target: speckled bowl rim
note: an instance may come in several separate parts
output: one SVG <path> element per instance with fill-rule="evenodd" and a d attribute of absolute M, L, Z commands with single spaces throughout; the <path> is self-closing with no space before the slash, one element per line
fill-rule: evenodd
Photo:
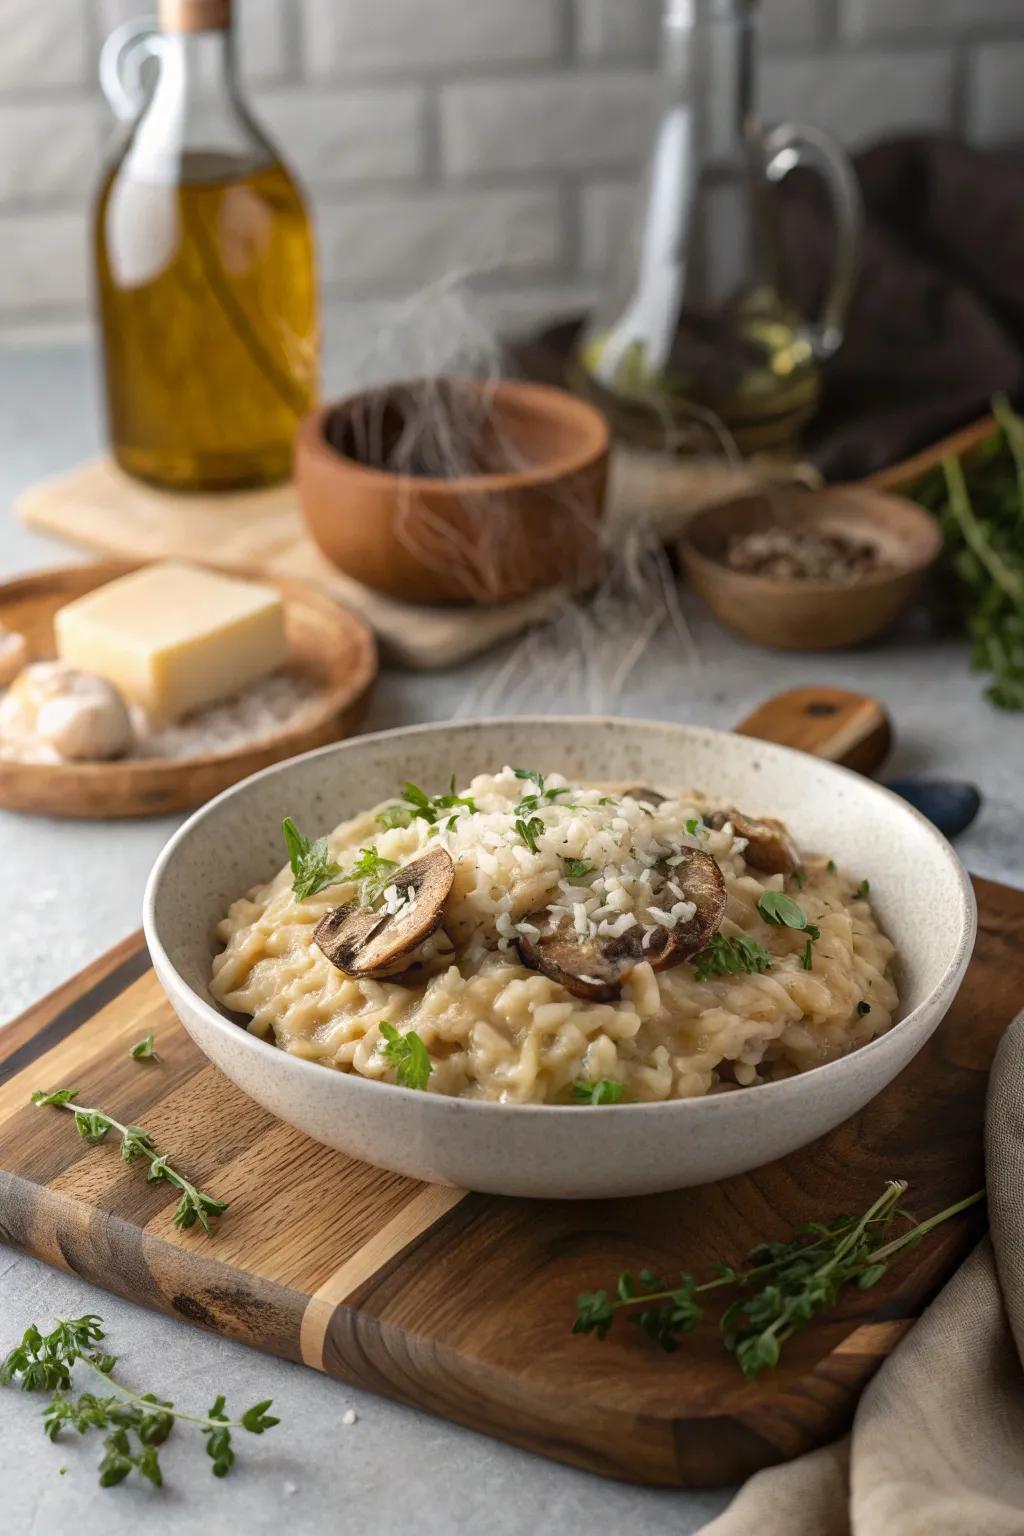
<path fill-rule="evenodd" d="M 172 975 L 177 986 L 187 993 L 192 1007 L 242 1050 L 269 1051 L 285 1057 L 290 1069 L 316 1074 L 320 1082 L 328 1067 L 286 1052 L 245 1030 L 198 994 L 182 976 L 171 960 L 159 936 L 155 910 L 160 885 L 181 844 L 228 799 L 309 759 L 395 739 L 475 730 L 482 727 L 551 725 L 552 717 L 538 716 L 479 717 L 455 722 L 429 722 L 352 737 L 275 764 L 226 789 L 185 821 L 164 846 L 151 871 L 143 899 L 143 928 L 152 961 Z M 977 929 L 977 901 L 968 872 L 945 837 L 922 814 L 895 793 L 849 769 L 815 757 L 814 762 L 829 773 L 853 780 L 918 824 L 941 852 L 961 901 L 961 931 L 954 953 L 938 981 L 917 1006 L 885 1033 L 843 1057 L 784 1079 L 743 1088 L 743 1095 L 756 1094 L 760 1103 L 774 1098 L 789 1102 L 802 1091 L 800 1085 L 837 1078 L 869 1054 L 884 1050 L 895 1034 L 938 1006 L 942 1018 L 955 997 L 973 954 Z M 536 1103 L 510 1104 L 445 1095 L 434 1095 L 350 1073 L 332 1072 L 339 1093 L 400 1094 L 407 1099 L 471 1115 L 504 1115 L 579 1116 L 579 1106 Z M 712 1095 L 655 1102 L 588 1106 L 587 1122 L 610 1113 L 667 1117 L 716 1114 L 735 1102 L 735 1094 Z M 559 726 L 582 727 L 634 726 L 642 729 L 673 730 L 688 736 L 699 736 L 726 749 L 738 739 L 732 732 L 696 725 L 618 716 L 565 716 L 556 717 Z M 805 764 L 809 755 L 774 743 L 757 741 L 756 746 L 770 756 Z"/>

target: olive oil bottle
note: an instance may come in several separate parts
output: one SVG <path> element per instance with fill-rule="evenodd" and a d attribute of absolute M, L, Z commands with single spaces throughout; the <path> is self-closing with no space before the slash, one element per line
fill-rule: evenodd
<path fill-rule="evenodd" d="M 160 31 L 110 39 L 106 73 L 117 91 L 127 49 L 141 47 L 158 61 L 157 82 L 102 182 L 95 209 L 95 253 L 110 442 L 116 460 L 127 473 L 161 487 L 190 491 L 269 485 L 289 476 L 295 428 L 317 399 L 319 346 L 314 249 L 310 220 L 297 184 L 246 109 L 237 88 L 229 0 L 160 0 Z M 119 104 L 132 105 L 125 89 Z"/>

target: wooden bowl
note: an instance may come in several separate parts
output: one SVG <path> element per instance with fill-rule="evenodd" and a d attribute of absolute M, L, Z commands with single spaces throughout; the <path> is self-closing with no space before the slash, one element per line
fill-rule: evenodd
<path fill-rule="evenodd" d="M 678 546 L 690 583 L 723 624 L 756 643 L 787 649 L 818 651 L 852 646 L 868 641 L 888 628 L 914 599 L 942 548 L 942 534 L 933 517 L 907 499 L 853 484 L 815 492 L 780 486 L 707 509 L 691 520 Z M 732 570 L 724 561 L 730 539 L 777 524 L 782 519 L 787 527 L 839 534 L 860 542 L 875 544 L 885 564 L 882 568 L 841 583 L 750 574 Z"/>
<path fill-rule="evenodd" d="M 0 808 L 79 818 L 122 818 L 164 814 L 197 806 L 259 769 L 352 734 L 363 718 L 377 670 L 376 646 L 371 632 L 362 620 L 315 589 L 298 582 L 272 580 L 284 598 L 286 628 L 291 656 L 290 669 L 314 681 L 317 690 L 311 703 L 290 723 L 250 745 L 190 757 L 126 759 L 100 763 L 76 762 L 41 764 L 0 760 Z M 61 606 L 138 567 L 129 563 L 104 562 L 51 569 L 0 585 L 0 623 L 25 635 L 33 661 L 54 658 L 53 617 Z"/>
<path fill-rule="evenodd" d="M 295 480 L 309 533 L 326 556 L 343 572 L 392 597 L 415 603 L 499 604 L 563 582 L 580 589 L 592 584 L 599 570 L 599 521 L 604 511 L 609 447 L 608 423 L 596 408 L 561 389 L 518 381 L 490 383 L 450 378 L 430 383 L 415 380 L 383 386 L 321 408 L 302 423 L 295 443 Z M 464 458 L 473 472 L 442 477 L 419 471 L 413 454 L 407 459 L 411 472 L 379 467 L 368 459 L 403 462 L 396 452 L 424 420 L 455 421 L 465 414 L 479 423 L 479 433 Z"/>

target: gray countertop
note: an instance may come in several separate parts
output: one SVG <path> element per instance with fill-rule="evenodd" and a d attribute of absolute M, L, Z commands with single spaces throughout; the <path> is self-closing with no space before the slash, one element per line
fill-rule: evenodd
<path fill-rule="evenodd" d="M 202 1409 L 213 1387 L 238 1406 L 272 1395 L 283 1422 L 270 1437 L 244 1445 L 235 1473 L 223 1483 L 209 1477 L 182 1434 L 164 1453 L 169 1486 L 162 1492 L 128 1484 L 109 1492 L 97 1490 L 92 1442 L 49 1445 L 41 1431 L 36 1398 L 0 1397 L 0 1487 L 4 1492 L 3 1528 L 15 1536 L 103 1526 L 114 1536 L 146 1526 L 150 1532 L 276 1532 L 284 1520 L 293 1532 L 477 1531 L 598 1536 L 628 1528 L 633 1536 L 693 1532 L 724 1504 L 723 1494 L 681 1494 L 612 1483 L 556 1465 L 135 1307 L 0 1247 L 0 1352 L 33 1320 L 101 1312 L 127 1382 Z M 767 653 L 738 641 L 687 606 L 702 664 L 688 669 L 671 658 L 648 668 L 628 699 L 629 714 L 729 726 L 769 694 L 799 683 L 832 682 L 872 692 L 884 700 L 896 723 L 899 742 L 889 771 L 974 779 L 986 795 L 983 813 L 958 846 L 972 871 L 1020 884 L 1024 878 L 1024 719 L 991 709 L 959 643 L 933 641 L 914 619 L 886 645 L 827 658 Z M 178 818 L 126 823 L 67 822 L 0 814 L 0 1021 L 9 1019 L 139 925 L 144 877 Z M 65 548 L 19 527 L 10 508 L 14 495 L 32 480 L 70 467 L 95 451 L 100 439 L 91 356 L 84 346 L 0 353 L 0 577 L 76 557 Z M 494 676 L 503 656 L 428 675 L 383 673 L 367 724 L 370 729 L 451 717 Z M 349 1406 L 358 1411 L 355 1425 L 341 1423 Z M 569 691 L 565 712 L 581 708 Z"/>

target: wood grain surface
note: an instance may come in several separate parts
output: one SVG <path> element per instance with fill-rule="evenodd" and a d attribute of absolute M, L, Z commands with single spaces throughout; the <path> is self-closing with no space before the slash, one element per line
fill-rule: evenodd
<path fill-rule="evenodd" d="M 176 758 L 128 758 L 107 762 L 21 763 L 0 758 L 0 807 L 10 810 L 80 818 L 121 818 L 164 814 L 202 804 L 231 785 L 268 765 L 351 735 L 363 720 L 377 672 L 377 654 L 372 632 L 362 620 L 314 588 L 293 581 L 272 581 L 282 594 L 289 650 L 289 670 L 313 687 L 308 704 L 293 719 L 256 742 L 227 750 Z M 33 662 L 54 657 L 53 619 L 59 607 L 138 567 L 132 564 L 110 562 L 54 568 L 0 585 L 0 622 L 27 637 Z"/>
<path fill-rule="evenodd" d="M 574 1204 L 516 1201 L 427 1186 L 348 1160 L 270 1118 L 206 1062 L 176 1021 L 150 968 L 140 937 L 124 943 L 0 1034 L 0 1233 L 5 1241 L 119 1294 L 552 1457 L 604 1473 L 652 1483 L 697 1486 L 732 1481 L 840 1434 L 867 1379 L 977 1238 L 983 1219 L 977 1211 L 940 1229 L 868 1293 L 857 1292 L 788 1346 L 782 1368 L 755 1384 L 744 1380 L 707 1323 L 675 1355 L 663 1355 L 632 1328 L 604 1341 L 569 1336 L 577 1292 L 609 1284 L 623 1267 L 704 1272 L 714 1259 L 736 1260 L 757 1240 L 784 1236 L 812 1215 L 824 1219 L 865 1206 L 890 1176 L 910 1179 L 914 1211 L 928 1214 L 981 1186 L 985 1079 L 998 1040 L 1024 996 L 1024 894 L 979 880 L 980 932 L 976 956 L 955 1007 L 914 1063 L 865 1110 L 826 1138 L 770 1167 L 712 1186 L 644 1199 Z M 120 1160 L 115 1145 L 88 1148 L 67 1113 L 30 1106 L 31 1091 L 75 1085 L 83 1101 L 147 1128 L 201 1186 L 231 1203 L 215 1237 L 173 1229 L 169 1192 Z M 129 1045 L 152 1030 L 162 1057 L 159 1064 L 131 1061 Z"/>
<path fill-rule="evenodd" d="M 828 685 L 809 685 L 785 691 L 765 701 L 735 726 L 737 733 L 800 750 L 866 774 L 874 773 L 881 767 L 892 746 L 892 730 L 889 718 L 882 704 L 872 696 Z"/>

